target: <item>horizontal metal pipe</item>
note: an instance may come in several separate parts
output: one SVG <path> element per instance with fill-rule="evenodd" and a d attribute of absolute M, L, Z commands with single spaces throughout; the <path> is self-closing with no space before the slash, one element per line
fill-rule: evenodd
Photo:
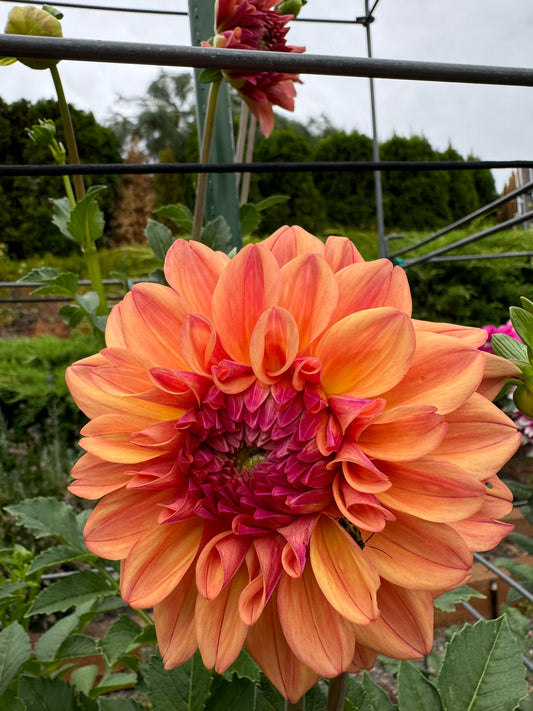
<path fill-rule="evenodd" d="M 533 161 L 509 161 L 337 161 L 269 162 L 208 164 L 204 163 L 157 163 L 139 164 L 121 163 L 99 164 L 63 165 L 0 165 L 0 177 L 39 176 L 129 174 L 160 174 L 237 173 L 337 172 L 404 171 L 409 172 L 441 170 L 457 171 L 462 170 L 533 168 Z"/>
<path fill-rule="evenodd" d="M 521 596 L 525 597 L 528 601 L 533 603 L 533 594 L 529 592 L 526 588 L 498 568 L 478 553 L 474 552 L 473 557 L 475 561 L 480 563 L 490 570 L 494 573 L 511 587 L 517 591 Z"/>
<path fill-rule="evenodd" d="M 480 259 L 493 259 L 504 258 L 527 257 L 533 256 L 533 251 L 518 251 L 516 252 L 495 253 L 485 254 L 455 255 L 442 256 L 429 259 L 428 262 L 434 263 L 441 262 L 447 262 L 468 261 Z"/>
<path fill-rule="evenodd" d="M 516 67 L 491 66 L 384 59 L 375 59 L 281 52 L 223 49 L 124 42 L 10 35 L 1 35 L 0 40 L 0 56 L 26 57 L 112 63 L 157 65 L 248 71 L 264 71 L 428 81 L 435 81 L 498 85 L 533 86 L 533 69 Z"/>

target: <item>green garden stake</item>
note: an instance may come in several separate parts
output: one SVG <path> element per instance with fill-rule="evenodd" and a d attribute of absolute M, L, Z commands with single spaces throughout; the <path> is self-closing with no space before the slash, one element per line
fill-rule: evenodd
<path fill-rule="evenodd" d="M 232 172 L 225 174 L 213 174 L 209 176 L 205 213 L 205 221 L 211 221 L 220 215 L 224 217 L 230 227 L 232 234 L 232 246 L 238 249 L 242 248 L 242 241 L 239 211 L 239 204 L 235 176 Z M 217 163 L 230 163 L 234 161 L 234 138 L 228 87 L 224 80 L 219 93 L 214 131 L 211 149 L 210 162 Z M 189 15 L 192 45 L 200 46 L 202 41 L 210 39 L 214 33 L 214 0 L 189 0 Z M 210 84 L 199 83 L 200 70 L 195 69 L 196 108 L 199 144 L 201 145 L 206 112 L 207 98 Z"/>

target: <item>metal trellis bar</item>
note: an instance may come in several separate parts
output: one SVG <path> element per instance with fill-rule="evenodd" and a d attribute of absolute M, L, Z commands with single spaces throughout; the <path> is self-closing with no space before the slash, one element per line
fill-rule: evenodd
<path fill-rule="evenodd" d="M 382 59 L 243 50 L 106 41 L 12 35 L 1 35 L 0 40 L 0 56 L 9 56 L 114 63 L 211 68 L 226 70 L 263 71 L 378 78 L 519 86 L 533 86 L 533 69 L 526 68 Z"/>
<path fill-rule="evenodd" d="M 331 161 L 228 163 L 153 163 L 141 164 L 125 163 L 66 165 L 0 165 L 0 177 L 77 175 L 134 174 L 194 173 L 206 172 L 210 173 L 247 172 L 259 173 L 272 172 L 315 172 L 319 171 L 342 172 L 385 171 L 404 171 L 413 172 L 421 170 L 465 170 L 533 168 L 533 160 L 520 160 L 516 161 L 409 161 Z M 502 203 L 512 198 L 510 194 L 502 198 Z"/>

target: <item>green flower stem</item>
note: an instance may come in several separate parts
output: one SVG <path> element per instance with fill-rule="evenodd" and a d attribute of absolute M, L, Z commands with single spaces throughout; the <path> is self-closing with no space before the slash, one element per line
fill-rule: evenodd
<path fill-rule="evenodd" d="M 56 64 L 50 68 L 56 91 L 60 113 L 64 128 L 66 142 L 70 163 L 79 165 L 80 161 L 74 129 L 69 109 L 58 70 Z M 85 196 L 85 187 L 82 175 L 74 175 L 73 179 L 76 197 L 78 202 L 82 200 Z"/>
<path fill-rule="evenodd" d="M 95 562 L 94 566 L 102 576 L 104 578 L 114 587 L 118 595 L 120 595 L 120 587 L 118 579 L 108 572 L 108 571 L 104 565 Z M 139 610 L 135 610 L 136 615 L 140 618 L 147 624 L 153 624 L 152 618 L 143 610 Z"/>
<path fill-rule="evenodd" d="M 293 704 L 291 703 L 287 700 L 285 702 L 285 711 L 305 711 L 305 699 L 303 696 L 299 701 Z"/>
<path fill-rule="evenodd" d="M 215 119 L 217 100 L 221 84 L 221 80 L 211 83 L 209 93 L 202 142 L 200 158 L 200 163 L 207 163 L 209 159 Z M 198 179 L 192 232 L 191 236 L 193 240 L 200 241 L 204 214 L 208 177 L 208 173 L 200 173 Z"/>
<path fill-rule="evenodd" d="M 343 711 L 346 695 L 346 688 L 348 675 L 347 673 L 343 673 L 331 680 L 329 685 L 328 702 L 326 711 Z"/>
<path fill-rule="evenodd" d="M 80 160 L 75 133 L 70 112 L 57 67 L 53 65 L 50 69 L 57 95 L 59 109 L 63 124 L 70 164 L 80 165 Z M 86 243 L 82 248 L 89 275 L 92 289 L 98 294 L 99 304 L 95 312 L 99 315 L 106 315 L 109 311 L 101 273 L 97 250 L 92 240 L 88 236 Z M 68 187 L 64 177 L 64 184 L 71 207 L 84 198 L 86 193 L 82 175 L 73 175 L 75 197 L 67 177 Z"/>

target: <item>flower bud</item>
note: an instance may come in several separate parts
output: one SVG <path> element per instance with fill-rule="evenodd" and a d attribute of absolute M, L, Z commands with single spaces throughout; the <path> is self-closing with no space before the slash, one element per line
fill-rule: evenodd
<path fill-rule="evenodd" d="M 516 406 L 520 412 L 528 417 L 533 417 L 533 392 L 524 384 L 517 387 L 513 395 L 513 399 Z"/>
<path fill-rule="evenodd" d="M 9 14 L 7 24 L 5 30 L 5 34 L 12 34 L 36 36 L 62 37 L 62 30 L 60 22 L 49 12 L 43 9 L 28 6 L 26 7 L 14 7 Z M 46 69 L 56 65 L 59 60 L 55 59 L 21 58 L 17 58 L 20 62 L 29 67 L 35 69 Z"/>

